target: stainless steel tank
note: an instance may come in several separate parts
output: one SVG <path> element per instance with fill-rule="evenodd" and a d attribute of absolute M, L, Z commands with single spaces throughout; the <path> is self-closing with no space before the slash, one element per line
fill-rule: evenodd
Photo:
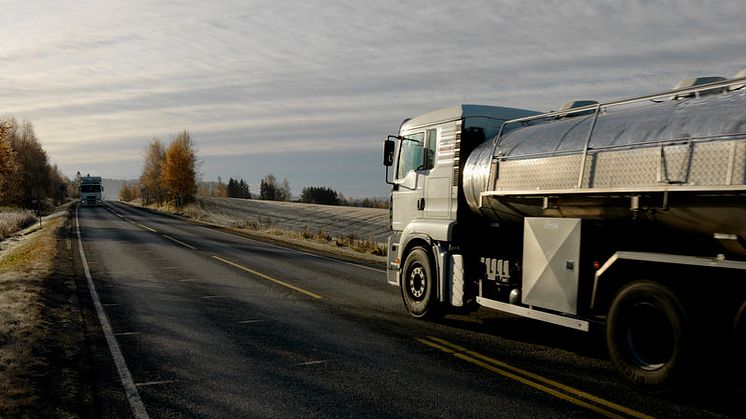
<path fill-rule="evenodd" d="M 549 216 L 590 218 L 649 217 L 673 227 L 710 234 L 727 232 L 746 239 L 746 88 L 735 90 L 721 89 L 719 93 L 610 107 L 601 106 L 599 114 L 536 120 L 527 125 L 507 126 L 502 136 L 479 146 L 470 154 L 464 166 L 463 185 L 466 200 L 473 211 L 496 221 L 518 220 L 526 216 Z"/>

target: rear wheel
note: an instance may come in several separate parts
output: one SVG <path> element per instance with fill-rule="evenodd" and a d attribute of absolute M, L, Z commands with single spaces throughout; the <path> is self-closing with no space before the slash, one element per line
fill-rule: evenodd
<path fill-rule="evenodd" d="M 685 359 L 685 342 L 688 338 L 685 312 L 681 303 L 674 293 L 659 283 L 647 281 L 639 281 L 628 284 L 617 295 L 612 303 L 607 320 L 606 335 L 610 358 L 621 375 L 631 383 L 647 391 L 656 392 L 668 390 L 678 381 L 684 369 Z"/>
<path fill-rule="evenodd" d="M 433 270 L 430 257 L 426 250 L 421 247 L 415 247 L 410 251 L 405 260 L 403 267 L 401 289 L 402 295 L 406 309 L 413 317 L 420 318 L 432 318 L 438 315 L 437 299 L 435 289 L 436 283 L 436 279 L 433 274 Z"/>

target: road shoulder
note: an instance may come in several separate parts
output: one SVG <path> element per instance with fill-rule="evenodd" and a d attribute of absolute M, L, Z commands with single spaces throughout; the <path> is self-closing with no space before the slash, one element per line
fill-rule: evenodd
<path fill-rule="evenodd" d="M 0 417 L 90 417 L 94 415 L 91 389 L 89 353 L 85 340 L 84 328 L 79 304 L 71 250 L 69 206 L 46 221 L 43 227 L 30 230 L 10 248 L 3 251 L 3 271 L 0 277 L 0 298 L 8 300 L 3 305 L 3 320 L 0 335 L 2 341 L 0 375 L 2 386 L 0 397 Z"/>

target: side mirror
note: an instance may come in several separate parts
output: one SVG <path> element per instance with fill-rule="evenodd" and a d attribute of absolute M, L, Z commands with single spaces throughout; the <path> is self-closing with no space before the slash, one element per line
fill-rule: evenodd
<path fill-rule="evenodd" d="M 385 140 L 384 144 L 383 157 L 383 166 L 389 167 L 393 165 L 394 160 L 395 146 L 396 142 L 390 139 Z"/>

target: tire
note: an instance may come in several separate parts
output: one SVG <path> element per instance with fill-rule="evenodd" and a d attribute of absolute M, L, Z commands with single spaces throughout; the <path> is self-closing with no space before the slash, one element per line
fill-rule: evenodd
<path fill-rule="evenodd" d="M 620 375 L 633 385 L 646 392 L 663 392 L 671 389 L 679 383 L 686 368 L 686 356 L 688 333 L 687 318 L 681 303 L 674 293 L 659 283 L 647 281 L 637 281 L 627 285 L 617 294 L 612 303 L 607 320 L 606 334 L 609 356 Z"/>
<path fill-rule="evenodd" d="M 415 247 L 408 254 L 405 260 L 401 282 L 401 292 L 405 306 L 410 315 L 416 318 L 433 318 L 437 317 L 439 313 L 436 294 L 436 278 L 433 274 L 433 270 L 431 260 L 427 251 L 421 247 Z"/>

